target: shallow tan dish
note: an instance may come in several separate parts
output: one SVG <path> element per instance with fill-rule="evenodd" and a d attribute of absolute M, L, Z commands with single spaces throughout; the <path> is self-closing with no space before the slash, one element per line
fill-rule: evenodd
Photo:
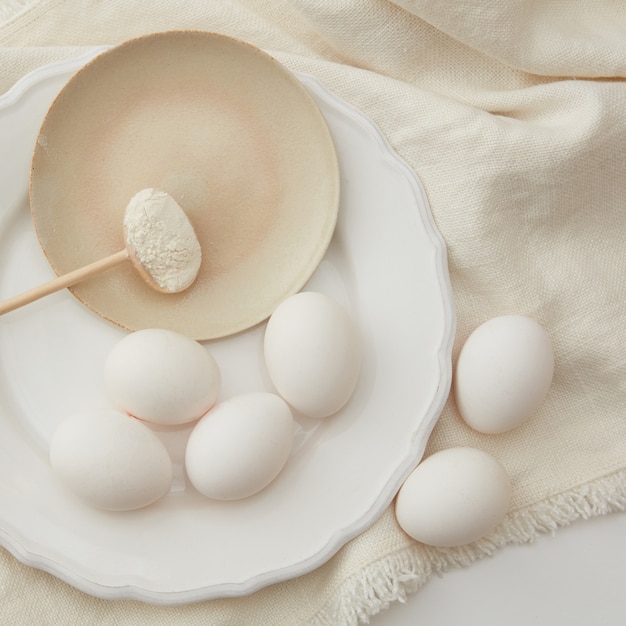
<path fill-rule="evenodd" d="M 203 261 L 196 283 L 182 294 L 161 294 L 147 287 L 130 267 L 119 267 L 73 289 L 75 296 L 98 314 L 129 330 L 151 327 L 170 328 L 202 340 L 227 336 L 263 322 L 281 300 L 302 288 L 326 252 L 335 227 L 339 202 L 339 175 L 335 148 L 322 114 L 298 80 L 274 59 L 248 44 L 220 35 L 191 31 L 161 33 L 138 38 L 102 53 L 82 69 L 65 86 L 49 110 L 42 125 L 33 156 L 30 191 L 33 220 L 42 247 L 54 271 L 60 275 L 118 250 L 123 246 L 122 215 L 129 200 L 140 188 L 157 187 L 171 194 L 186 211 L 202 245 Z"/>

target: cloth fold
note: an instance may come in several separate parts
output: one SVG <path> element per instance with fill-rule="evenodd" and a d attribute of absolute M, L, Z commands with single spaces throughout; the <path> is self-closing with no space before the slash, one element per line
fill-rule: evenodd
<path fill-rule="evenodd" d="M 398 528 L 391 508 L 371 527 L 315 572 L 244 597 L 212 601 L 183 607 L 159 607 L 128 601 L 107 601 L 89 597 L 45 573 L 20 564 L 3 550 L 0 556 L 0 622 L 10 624 L 357 624 L 418 589 L 433 575 L 464 566 L 511 543 L 529 541 L 540 532 L 552 532 L 574 520 L 626 509 L 626 228 L 626 150 L 626 14 L 620 1 L 538 3 L 533 1 L 444 3 L 425 0 L 281 0 L 205 2 L 58 0 L 25 0 L 8 4 L 0 17 L 0 93 L 4 93 L 22 76 L 44 63 L 73 57 L 92 46 L 117 43 L 148 32 L 195 28 L 235 36 L 266 50 L 291 69 L 312 74 L 330 90 L 367 114 L 423 181 L 435 221 L 446 242 L 457 313 L 457 332 L 453 360 L 473 328 L 496 315 L 521 314 L 535 318 L 550 333 L 555 347 L 556 373 L 546 402 L 527 424 L 509 433 L 492 437 L 473 432 L 461 421 L 451 396 L 430 440 L 427 454 L 456 445 L 478 446 L 499 459 L 512 475 L 513 507 L 504 524 L 483 540 L 457 549 L 439 550 L 413 542 Z"/>

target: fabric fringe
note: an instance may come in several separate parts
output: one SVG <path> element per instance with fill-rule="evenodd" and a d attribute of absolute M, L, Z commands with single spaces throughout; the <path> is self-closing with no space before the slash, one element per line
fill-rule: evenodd
<path fill-rule="evenodd" d="M 459 548 L 441 549 L 418 544 L 373 563 L 358 577 L 346 581 L 321 611 L 308 623 L 312 626 L 356 626 L 360 624 L 368 624 L 371 618 L 394 602 L 406 602 L 409 595 L 415 593 L 435 575 L 441 575 L 453 568 L 465 567 L 486 556 L 490 556 L 506 545 L 532 542 L 539 534 L 554 533 L 559 529 L 579 520 L 626 510 L 626 469 L 554 496 L 524 509 L 512 511 L 494 533 L 474 543 Z"/>

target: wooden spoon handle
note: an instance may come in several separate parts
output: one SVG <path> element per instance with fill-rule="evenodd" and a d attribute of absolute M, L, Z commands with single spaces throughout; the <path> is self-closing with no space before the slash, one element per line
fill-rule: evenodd
<path fill-rule="evenodd" d="M 11 311 L 62 289 L 76 284 L 82 281 L 95 276 L 129 259 L 126 249 L 125 249 L 54 279 L 8 299 L 0 303 L 0 315 Z"/>

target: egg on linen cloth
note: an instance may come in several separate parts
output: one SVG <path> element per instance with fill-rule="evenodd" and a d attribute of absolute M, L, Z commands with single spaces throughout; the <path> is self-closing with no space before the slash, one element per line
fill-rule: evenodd
<path fill-rule="evenodd" d="M 144 507 L 156 501 L 169 492 L 172 479 L 172 470 L 170 458 L 163 444 L 148 426 L 112 408 L 74 414 L 61 422 L 51 439 L 49 451 L 50 462 L 54 473 L 71 492 L 93 507 L 113 511 L 124 511 Z"/>
<path fill-rule="evenodd" d="M 474 430 L 487 434 L 497 434 L 509 431 L 519 426 L 530 418 L 544 401 L 551 385 L 554 368 L 554 356 L 551 340 L 544 328 L 532 319 L 517 314 L 492 318 L 476 328 L 463 345 L 455 367 L 454 394 L 457 407 L 464 421 Z"/>
<path fill-rule="evenodd" d="M 196 424 L 187 442 L 185 464 L 188 477 L 194 487 L 205 496 L 219 500 L 235 500 L 251 496 L 268 486 L 282 470 L 288 459 L 292 448 L 294 421 L 288 405 L 277 395 L 265 392 L 252 392 L 232 397 L 216 405 Z"/>
<path fill-rule="evenodd" d="M 306 416 L 314 418 L 324 418 L 337 412 L 347 403 L 354 391 L 359 376 L 361 361 L 361 346 L 355 325 L 347 313 L 335 300 L 324 294 L 315 292 L 300 292 L 286 299 L 278 305 L 267 323 L 264 340 L 264 355 L 269 376 L 278 393 L 296 410 Z"/>
<path fill-rule="evenodd" d="M 429 456 L 416 467 L 399 490 L 395 505 L 395 514 L 400 527 L 415 540 L 436 547 L 454 547 L 470 543 L 484 536 L 502 522 L 510 507 L 511 485 L 507 472 L 497 460 L 482 450 L 468 447 L 456 447 L 442 450 Z"/>
<path fill-rule="evenodd" d="M 192 338 L 174 331 L 162 329 L 145 329 L 131 333 L 118 342 L 109 353 L 104 365 L 104 379 L 106 391 L 113 404 L 121 410 L 138 419 L 160 425 L 179 425 L 197 420 L 216 403 L 221 385 L 221 374 L 217 364 L 206 348 Z"/>

